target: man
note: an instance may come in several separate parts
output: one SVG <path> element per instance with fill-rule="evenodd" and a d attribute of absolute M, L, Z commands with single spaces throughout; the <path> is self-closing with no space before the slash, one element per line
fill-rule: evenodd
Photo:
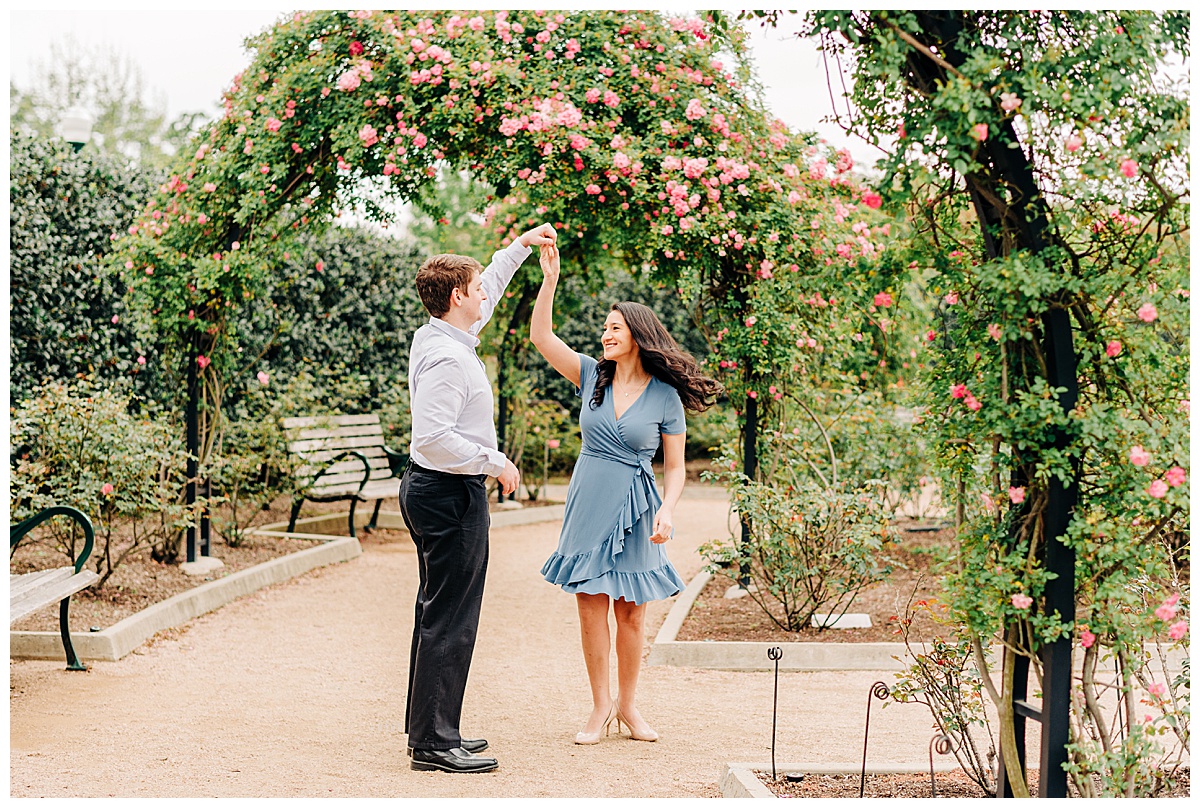
<path fill-rule="evenodd" d="M 472 258 L 447 254 L 432 256 L 418 271 L 415 285 L 431 320 L 416 331 L 410 348 L 409 381 L 412 418 L 410 462 L 401 479 L 400 496 L 402 515 L 417 548 L 420 577 L 411 649 L 406 721 L 412 769 L 483 773 L 497 768 L 497 760 L 477 754 L 487 748 L 487 740 L 463 740 L 459 730 L 463 698 L 478 625 L 488 554 L 489 514 L 485 479 L 496 476 L 505 495 L 517 489 L 520 471 L 498 450 L 493 417 L 493 394 L 483 364 L 475 353 L 479 334 L 518 267 L 536 245 L 555 244 L 556 232 L 548 223 L 527 232 L 507 248 L 496 253 L 486 271 Z"/>

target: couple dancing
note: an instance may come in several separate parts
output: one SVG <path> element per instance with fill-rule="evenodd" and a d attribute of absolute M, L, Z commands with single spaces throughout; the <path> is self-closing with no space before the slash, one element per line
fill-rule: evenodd
<path fill-rule="evenodd" d="M 520 264 L 538 245 L 543 279 L 532 317 L 531 340 L 553 368 L 579 388 L 582 448 L 570 482 L 559 545 L 541 570 L 545 578 L 576 597 L 585 662 L 593 699 L 592 711 L 574 743 L 597 744 L 615 720 L 635 740 L 655 741 L 658 737 L 634 704 L 643 648 L 646 602 L 676 595 L 684 586 L 663 547 L 673 534 L 673 514 L 684 485 L 685 410 L 706 410 L 720 389 L 676 343 L 649 308 L 631 301 L 614 304 L 604 323 L 600 360 L 575 351 L 552 332 L 552 307 L 560 270 L 557 233 L 544 223 L 496 254 L 486 270 L 474 259 L 456 255 L 435 255 L 422 265 L 415 279 L 419 295 L 431 318 L 413 336 L 409 370 L 412 418 L 410 460 L 399 487 L 401 511 L 417 549 L 420 576 L 411 649 L 405 724 L 412 769 L 483 773 L 497 768 L 497 759 L 482 755 L 488 741 L 460 736 L 461 708 L 479 620 L 488 554 L 487 477 L 495 477 L 505 495 L 517 489 L 520 473 L 496 445 L 491 384 L 477 355 L 478 335 Z M 610 691 L 610 603 L 616 620 L 617 696 Z M 651 461 L 661 442 L 664 458 L 664 498 L 657 492 Z"/>

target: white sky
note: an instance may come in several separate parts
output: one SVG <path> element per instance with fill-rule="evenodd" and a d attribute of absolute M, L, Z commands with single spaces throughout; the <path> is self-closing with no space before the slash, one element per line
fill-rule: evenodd
<path fill-rule="evenodd" d="M 90 52 L 98 47 L 110 48 L 135 60 L 140 67 L 149 100 L 165 99 L 169 120 L 184 112 L 201 111 L 217 116 L 221 92 L 249 61 L 241 42 L 276 22 L 281 12 L 295 9 L 291 6 L 267 6 L 254 11 L 240 7 L 224 11 L 210 3 L 205 10 L 163 10 L 161 2 L 152 10 L 61 10 L 46 2 L 37 10 L 14 10 L 9 13 L 10 80 L 19 88 L 27 89 L 36 70 L 47 64 L 51 43 L 72 39 Z M 787 35 L 796 28 L 794 18 L 786 20 L 779 30 L 761 29 L 754 22 L 752 51 L 771 111 L 793 128 L 818 132 L 833 145 L 849 147 L 857 164 L 870 163 L 881 154 L 860 141 L 850 141 L 834 126 L 821 121 L 832 112 L 822 61 L 813 44 Z"/>

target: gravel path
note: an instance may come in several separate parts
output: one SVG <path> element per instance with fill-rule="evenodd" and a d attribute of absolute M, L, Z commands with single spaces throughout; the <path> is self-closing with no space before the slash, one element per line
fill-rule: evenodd
<path fill-rule="evenodd" d="M 12 796 L 283 797 L 308 796 L 425 797 L 714 797 L 725 761 L 770 762 L 772 673 L 645 667 L 639 698 L 643 714 L 662 736 L 656 744 L 616 736 L 588 748 L 570 742 L 591 709 L 572 598 L 542 580 L 538 570 L 556 544 L 559 522 L 493 530 L 488 581 L 479 636 L 464 708 L 464 734 L 487 737 L 501 768 L 492 774 L 468 775 L 410 771 L 402 731 L 408 648 L 417 571 L 410 543 L 368 544 L 358 559 L 261 591 L 159 637 L 118 663 L 94 663 L 89 674 L 67 673 L 60 662 L 10 661 L 10 792 Z M 778 762 L 857 762 L 861 757 L 863 708 L 870 683 L 891 673 L 786 673 L 781 676 Z M 669 553 L 686 581 L 701 569 L 697 545 L 725 533 L 727 505 L 720 491 L 692 485 L 685 492 Z M 930 718 L 922 707 L 901 705 L 872 711 L 871 763 L 921 764 L 930 734 Z M 672 603 L 650 605 L 647 648 Z"/>

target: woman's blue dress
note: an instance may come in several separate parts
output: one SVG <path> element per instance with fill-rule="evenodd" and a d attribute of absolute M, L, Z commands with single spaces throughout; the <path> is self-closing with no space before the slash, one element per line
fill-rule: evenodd
<path fill-rule="evenodd" d="M 579 353 L 582 448 L 569 485 L 559 546 L 542 568 L 543 577 L 569 593 L 603 594 L 638 604 L 673 596 L 685 586 L 666 554 L 664 545 L 650 542 L 654 519 L 661 502 L 650 463 L 660 444 L 661 433 L 678 434 L 685 430 L 684 410 L 676 389 L 654 377 L 638 397 L 617 420 L 610 386 L 600 407 L 590 408 L 597 377 L 597 360 Z"/>

